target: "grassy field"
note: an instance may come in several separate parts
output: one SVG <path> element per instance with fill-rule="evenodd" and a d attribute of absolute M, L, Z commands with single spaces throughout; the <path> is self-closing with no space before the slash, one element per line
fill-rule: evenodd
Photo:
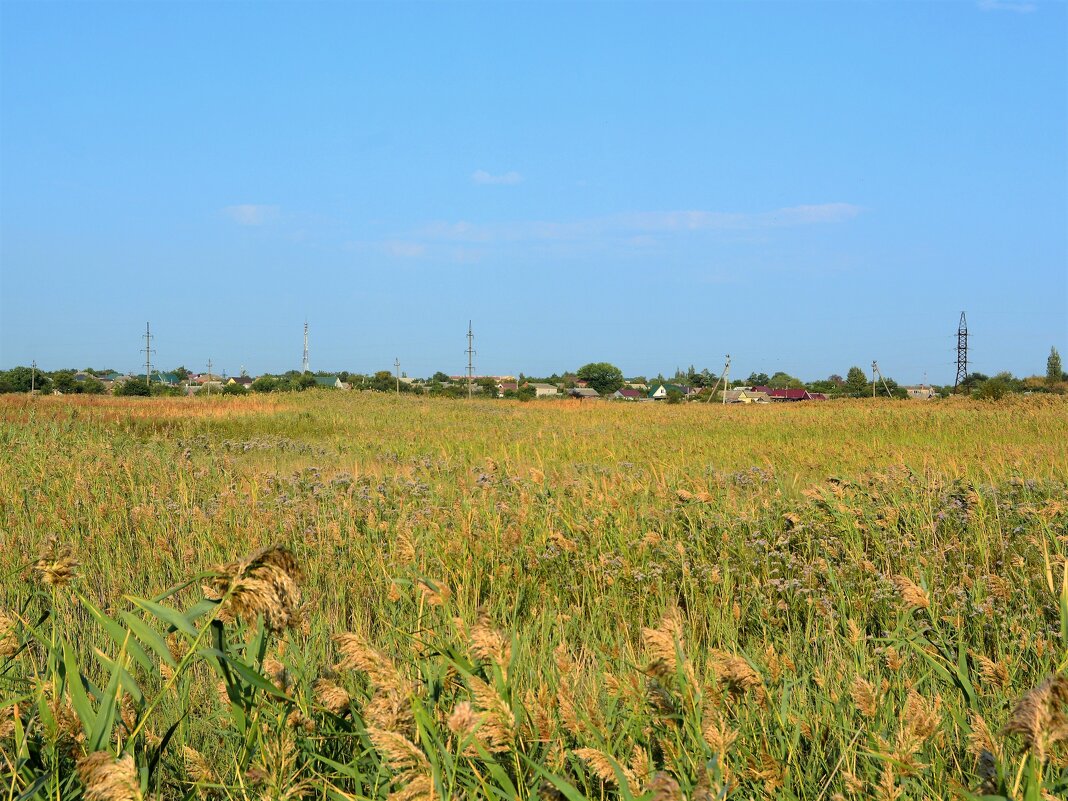
<path fill-rule="evenodd" d="M 761 407 L 557 402 L 467 402 L 314 391 L 300 395 L 224 399 L 0 398 L 0 778 L 4 799 L 268 798 L 373 799 L 487 798 L 799 799 L 1068 798 L 1068 402 L 1055 396 L 993 403 L 853 401 Z"/>

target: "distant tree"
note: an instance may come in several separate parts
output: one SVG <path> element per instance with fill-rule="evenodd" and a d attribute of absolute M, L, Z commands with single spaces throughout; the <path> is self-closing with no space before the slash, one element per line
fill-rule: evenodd
<path fill-rule="evenodd" d="M 0 393 L 10 393 L 29 392 L 32 386 L 35 390 L 45 393 L 50 392 L 52 387 L 51 380 L 39 369 L 35 370 L 31 367 L 24 367 L 20 366 L 4 372 L 0 372 Z"/>
<path fill-rule="evenodd" d="M 609 363 L 602 362 L 600 363 L 591 363 L 583 366 L 576 373 L 577 377 L 586 382 L 601 395 L 610 395 L 622 387 L 624 383 L 623 375 L 619 368 Z"/>
<path fill-rule="evenodd" d="M 1051 347 L 1050 353 L 1047 362 L 1047 368 L 1046 377 L 1047 383 L 1051 385 L 1060 382 L 1063 378 L 1063 373 L 1061 356 L 1055 347 Z"/>
<path fill-rule="evenodd" d="M 130 378 L 120 383 L 116 383 L 114 390 L 114 395 L 125 397 L 148 397 L 150 394 L 149 386 L 145 380 L 138 378 Z"/>
<path fill-rule="evenodd" d="M 856 366 L 849 367 L 845 381 L 845 386 L 849 394 L 854 397 L 860 397 L 869 394 L 870 386 L 866 375 L 860 367 Z"/>
<path fill-rule="evenodd" d="M 371 378 L 369 384 L 369 388 L 375 391 L 384 392 L 396 392 L 396 378 L 393 373 L 387 370 L 383 370 L 375 373 Z"/>
<path fill-rule="evenodd" d="M 780 371 L 774 374 L 770 379 L 768 386 L 778 389 L 793 388 L 801 388 L 803 385 L 800 380 L 784 372 Z"/>
<path fill-rule="evenodd" d="M 82 390 L 81 382 L 77 381 L 74 377 L 75 374 L 73 370 L 62 370 L 51 373 L 51 377 L 53 384 L 53 389 L 64 394 L 80 394 Z"/>
<path fill-rule="evenodd" d="M 536 397 L 536 391 L 533 386 L 526 385 L 519 388 L 516 394 L 519 400 L 524 402 L 534 400 Z"/>
<path fill-rule="evenodd" d="M 318 385 L 313 375 L 309 373 L 304 373 L 299 375 L 294 379 L 290 383 L 294 390 L 301 391 L 317 387 Z"/>
<path fill-rule="evenodd" d="M 445 372 L 437 371 L 432 375 L 432 380 L 444 384 L 450 383 L 450 376 L 444 373 Z"/>
<path fill-rule="evenodd" d="M 496 398 L 498 394 L 497 385 L 496 381 L 492 378 L 487 377 L 478 379 L 475 383 L 481 390 L 484 395 L 492 398 Z"/>
<path fill-rule="evenodd" d="M 1003 378 L 995 376 L 984 381 L 975 392 L 975 397 L 985 400 L 998 400 L 1008 394 L 1010 390 L 1009 386 Z"/>
<path fill-rule="evenodd" d="M 191 375 L 188 369 L 184 365 L 176 368 L 171 371 L 176 375 L 179 381 L 186 381 Z"/>
<path fill-rule="evenodd" d="M 771 379 L 766 373 L 754 373 L 756 372 L 750 374 L 745 383 L 749 386 L 769 386 Z"/>
<path fill-rule="evenodd" d="M 643 384 L 643 385 L 648 383 L 645 376 L 637 376 L 627 379 L 627 383 L 634 384 Z"/>
<path fill-rule="evenodd" d="M 169 397 L 178 397 L 182 395 L 182 389 L 176 385 L 169 385 L 161 383 L 155 383 L 150 386 L 150 393 L 152 396 Z"/>
<path fill-rule="evenodd" d="M 248 392 L 244 386 L 238 383 L 229 384 L 229 383 L 223 386 L 222 393 L 224 395 L 234 395 L 239 396 L 248 394 Z"/>
<path fill-rule="evenodd" d="M 279 390 L 279 380 L 271 376 L 265 376 L 259 377 L 253 381 L 250 388 L 255 392 L 260 393 L 266 393 Z"/>
<path fill-rule="evenodd" d="M 666 402 L 670 404 L 678 404 L 682 403 L 683 399 L 682 393 L 676 389 L 670 389 L 666 395 Z"/>
<path fill-rule="evenodd" d="M 104 383 L 95 377 L 89 376 L 81 384 L 81 391 L 85 394 L 103 394 L 105 391 Z"/>

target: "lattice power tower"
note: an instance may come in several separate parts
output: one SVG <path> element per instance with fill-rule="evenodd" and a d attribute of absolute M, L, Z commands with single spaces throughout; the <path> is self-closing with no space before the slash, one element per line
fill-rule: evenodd
<path fill-rule="evenodd" d="M 962 310 L 957 337 L 958 341 L 957 346 L 957 372 L 954 387 L 955 390 L 966 381 L 968 373 L 968 331 L 965 313 Z"/>

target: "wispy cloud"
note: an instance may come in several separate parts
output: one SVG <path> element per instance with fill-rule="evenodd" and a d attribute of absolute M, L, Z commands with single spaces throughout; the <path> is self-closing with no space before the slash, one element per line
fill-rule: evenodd
<path fill-rule="evenodd" d="M 706 211 L 702 210 L 635 212 L 569 221 L 522 221 L 506 223 L 481 224 L 464 221 L 432 223 L 419 230 L 413 238 L 418 241 L 457 242 L 476 244 L 534 241 L 576 241 L 603 238 L 635 240 L 638 236 L 644 244 L 650 244 L 652 235 L 697 232 L 757 230 L 844 222 L 857 216 L 862 208 L 848 203 L 827 203 L 782 208 L 774 211 L 750 213 Z"/>
<path fill-rule="evenodd" d="M 1008 11 L 1018 13 L 1031 13 L 1037 10 L 1037 5 L 1029 2 L 1014 2 L 1011 0 L 979 0 L 978 7 L 984 11 Z"/>
<path fill-rule="evenodd" d="M 387 255 L 397 258 L 417 258 L 425 254 L 427 248 L 423 243 L 398 240 L 390 240 L 385 242 L 381 243 L 381 248 Z"/>
<path fill-rule="evenodd" d="M 470 176 L 473 183 L 481 185 L 513 185 L 518 184 L 523 181 L 523 176 L 519 173 L 515 171 L 510 171 L 499 175 L 495 175 L 481 169 L 476 171 Z"/>
<path fill-rule="evenodd" d="M 280 211 L 278 205 L 248 204 L 226 206 L 223 210 L 223 214 L 238 224 L 246 226 L 259 226 L 277 219 Z"/>

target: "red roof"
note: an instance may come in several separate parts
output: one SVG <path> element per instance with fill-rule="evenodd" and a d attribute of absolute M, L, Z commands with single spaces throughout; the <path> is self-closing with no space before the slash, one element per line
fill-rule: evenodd
<path fill-rule="evenodd" d="M 638 398 L 643 397 L 643 393 L 641 391 L 634 389 L 620 389 L 619 392 L 622 396 L 629 398 Z"/>

